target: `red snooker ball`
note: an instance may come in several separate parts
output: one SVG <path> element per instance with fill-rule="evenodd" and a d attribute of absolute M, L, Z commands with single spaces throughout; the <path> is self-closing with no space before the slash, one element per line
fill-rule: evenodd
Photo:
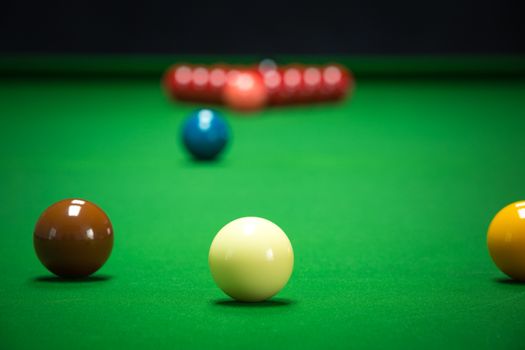
<path fill-rule="evenodd" d="M 209 68 L 209 92 L 210 100 L 215 103 L 220 103 L 222 100 L 222 92 L 225 85 L 228 71 L 228 68 L 221 65 L 215 65 Z"/>
<path fill-rule="evenodd" d="M 321 90 L 322 82 L 322 73 L 320 68 L 313 66 L 311 66 L 304 69 L 303 74 L 303 83 L 304 81 L 302 94 L 306 101 L 314 101 L 319 100 L 319 91 Z"/>
<path fill-rule="evenodd" d="M 351 77 L 348 71 L 343 67 L 339 65 L 328 65 L 323 68 L 322 75 L 322 85 L 321 92 L 323 100 L 340 100 L 344 98 L 347 94 L 353 79 Z"/>
<path fill-rule="evenodd" d="M 188 94 L 191 83 L 192 73 L 192 68 L 190 65 L 182 64 L 175 64 L 168 69 L 164 75 L 163 82 L 164 87 L 169 97 L 175 99 L 186 100 L 190 99 L 191 96 Z"/>
<path fill-rule="evenodd" d="M 269 71 L 263 73 L 263 81 L 266 87 L 268 94 L 268 104 L 275 105 L 279 104 L 283 102 L 283 82 L 282 73 L 278 69 Z"/>
<path fill-rule="evenodd" d="M 284 93 L 286 97 L 288 103 L 295 103 L 300 102 L 301 98 L 300 98 L 302 87 L 302 73 L 300 68 L 296 65 L 290 65 L 292 66 L 285 67 L 283 71 L 283 79 Z"/>
<path fill-rule="evenodd" d="M 265 106 L 268 99 L 268 92 L 260 74 L 254 71 L 242 70 L 233 70 L 229 72 L 223 92 L 223 100 L 231 108 L 242 111 L 254 111 L 262 109 Z"/>

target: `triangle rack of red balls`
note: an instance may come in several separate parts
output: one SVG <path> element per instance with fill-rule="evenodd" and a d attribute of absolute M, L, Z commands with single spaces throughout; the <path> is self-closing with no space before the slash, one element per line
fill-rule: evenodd
<path fill-rule="evenodd" d="M 255 101 L 247 101 L 247 106 L 239 106 L 239 109 L 249 109 L 250 102 L 254 105 L 283 105 L 341 100 L 350 95 L 354 87 L 354 78 L 350 71 L 340 64 L 316 65 L 308 65 L 292 64 L 284 66 L 241 66 L 218 64 L 209 66 L 188 64 L 181 63 L 171 66 L 164 75 L 163 81 L 164 87 L 170 97 L 178 100 L 217 104 L 224 103 L 231 104 L 232 99 L 225 92 L 229 84 L 233 84 L 246 92 L 242 97 L 243 100 L 251 99 Z M 255 89 L 262 84 L 264 90 L 264 94 Z M 235 95 L 230 94 L 235 101 Z"/>

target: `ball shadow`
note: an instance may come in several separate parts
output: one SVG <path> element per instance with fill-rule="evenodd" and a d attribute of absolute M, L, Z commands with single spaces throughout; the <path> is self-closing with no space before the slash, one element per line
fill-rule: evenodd
<path fill-rule="evenodd" d="M 112 279 L 112 276 L 106 275 L 94 275 L 96 276 L 91 276 L 80 278 L 66 278 L 55 276 L 41 276 L 33 278 L 31 282 L 40 283 L 65 283 L 63 284 L 72 283 L 98 283 L 108 281 Z"/>
<path fill-rule="evenodd" d="M 281 307 L 290 306 L 296 303 L 295 301 L 288 299 L 280 298 L 276 298 L 259 302 L 243 302 L 225 298 L 223 299 L 212 300 L 212 304 L 215 306 L 237 308 L 266 308 Z"/>
<path fill-rule="evenodd" d="M 204 158 L 188 157 L 188 161 L 194 164 L 218 164 L 222 162 L 222 158 L 219 156 L 215 157 L 209 158 Z"/>
<path fill-rule="evenodd" d="M 189 156 L 187 157 L 181 161 L 181 164 L 187 167 L 192 168 L 220 167 L 226 166 L 228 165 L 228 161 L 223 157 L 219 156 L 215 158 L 211 159 L 199 159 Z"/>
<path fill-rule="evenodd" d="M 502 277 L 500 278 L 495 278 L 494 280 L 496 283 L 508 285 L 518 285 L 525 286 L 525 281 L 514 280 L 510 278 Z"/>

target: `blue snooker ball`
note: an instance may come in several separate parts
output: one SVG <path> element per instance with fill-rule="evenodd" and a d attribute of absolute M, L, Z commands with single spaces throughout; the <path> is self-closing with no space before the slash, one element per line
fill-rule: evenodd
<path fill-rule="evenodd" d="M 224 118 L 216 111 L 209 109 L 199 109 L 191 114 L 186 120 L 183 127 L 183 142 L 186 148 L 193 157 L 199 160 L 211 160 L 217 157 L 225 147 L 228 141 L 229 135 L 229 128 Z"/>

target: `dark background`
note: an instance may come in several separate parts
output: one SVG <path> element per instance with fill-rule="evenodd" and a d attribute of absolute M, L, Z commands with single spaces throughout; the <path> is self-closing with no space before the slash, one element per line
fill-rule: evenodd
<path fill-rule="evenodd" d="M 0 6 L 0 53 L 134 53 L 177 54 L 393 54 L 525 54 L 525 21 L 523 0 L 480 0 L 476 1 L 454 0 L 429 1 L 351 0 L 344 2 L 318 1 L 314 4 L 280 1 L 246 1 L 238 3 L 215 1 L 80 1 L 4 0 Z"/>

